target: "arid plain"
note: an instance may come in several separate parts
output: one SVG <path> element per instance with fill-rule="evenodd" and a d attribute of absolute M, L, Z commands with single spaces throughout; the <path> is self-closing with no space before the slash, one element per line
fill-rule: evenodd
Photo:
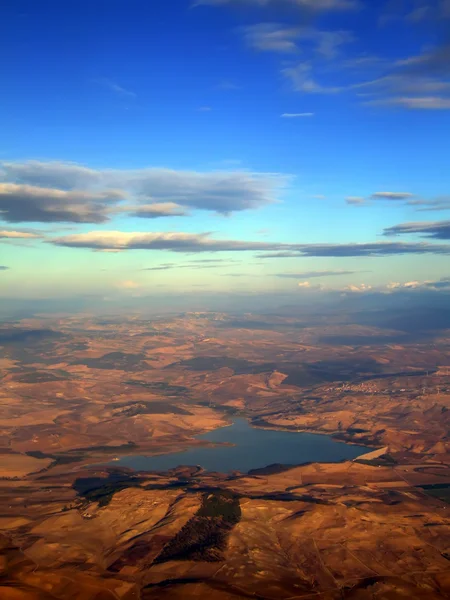
<path fill-rule="evenodd" d="M 23 319 L 3 325 L 0 330 L 0 598 L 7 600 L 130 600 L 162 598 L 352 599 L 356 600 L 417 598 L 431 600 L 450 598 L 450 330 L 433 331 L 433 323 L 414 334 L 404 321 L 381 324 L 369 319 L 318 318 L 210 313 L 189 313 L 162 318 L 69 316 Z M 369 446 L 374 451 L 353 461 L 269 466 L 249 473 L 211 473 L 194 466 L 181 466 L 165 473 L 139 472 L 112 465 L 113 459 L 134 455 L 150 455 L 211 444 L 193 437 L 228 424 L 234 415 L 246 418 L 256 427 L 327 434 L 347 443 Z"/>

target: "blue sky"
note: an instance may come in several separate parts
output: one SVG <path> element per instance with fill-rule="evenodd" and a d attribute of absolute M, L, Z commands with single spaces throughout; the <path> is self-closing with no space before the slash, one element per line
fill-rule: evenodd
<path fill-rule="evenodd" d="M 405 286 L 445 290 L 450 250 L 450 171 L 448 167 L 450 118 L 450 0 L 407 0 L 371 2 L 367 0 L 181 0 L 3 0 L 0 12 L 3 25 L 0 52 L 9 59 L 1 65 L 0 130 L 0 295 L 43 298 L 56 295 L 144 296 L 154 293 L 244 292 L 305 294 L 335 290 L 350 294 L 374 289 L 392 293 Z"/>

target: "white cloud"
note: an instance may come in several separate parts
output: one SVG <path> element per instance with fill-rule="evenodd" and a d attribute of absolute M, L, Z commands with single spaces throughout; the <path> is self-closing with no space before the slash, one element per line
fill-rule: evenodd
<path fill-rule="evenodd" d="M 285 53 L 298 52 L 298 47 L 295 40 L 300 37 L 302 29 L 297 28 L 290 28 L 273 23 L 261 23 L 240 28 L 240 32 L 242 33 L 244 40 L 249 47 L 261 51 L 268 51 Z"/>
<path fill-rule="evenodd" d="M 313 117 L 315 113 L 309 112 L 306 113 L 284 113 L 280 116 L 283 118 L 302 118 Z"/>
<path fill-rule="evenodd" d="M 167 202 L 163 203 L 145 204 L 133 206 L 123 206 L 121 209 L 122 212 L 127 212 L 132 216 L 143 218 L 156 218 L 165 217 L 186 216 L 188 213 L 183 207 L 175 203 Z"/>
<path fill-rule="evenodd" d="M 75 248 L 134 250 L 165 250 L 188 253 L 205 252 L 269 251 L 273 253 L 261 255 L 257 258 L 301 257 L 329 257 L 386 256 L 406 254 L 450 254 L 450 245 L 443 245 L 423 243 L 377 242 L 362 244 L 294 244 L 274 242 L 264 242 L 217 239 L 212 238 L 210 233 L 151 232 L 91 231 L 92 232 L 68 235 L 49 240 L 53 245 Z"/>
<path fill-rule="evenodd" d="M 373 287 L 369 285 L 364 284 L 360 284 L 358 285 L 350 285 L 346 287 L 345 287 L 343 291 L 345 291 L 353 293 L 361 293 L 368 292 L 373 290 Z"/>
<path fill-rule="evenodd" d="M 342 92 L 345 88 L 341 86 L 323 86 L 315 80 L 312 74 L 312 65 L 305 62 L 303 62 L 297 65 L 284 68 L 281 72 L 283 76 L 290 80 L 294 90 L 300 92 L 312 94 L 336 94 Z"/>
<path fill-rule="evenodd" d="M 0 239 L 35 239 L 41 237 L 40 235 L 34 233 L 17 231 L 11 230 L 0 230 Z"/>

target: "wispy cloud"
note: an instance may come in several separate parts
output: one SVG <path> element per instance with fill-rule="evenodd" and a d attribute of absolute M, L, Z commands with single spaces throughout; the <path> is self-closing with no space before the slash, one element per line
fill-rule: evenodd
<path fill-rule="evenodd" d="M 175 203 L 166 202 L 168 203 L 162 203 L 146 204 L 134 206 L 123 206 L 120 210 L 128 213 L 133 217 L 153 219 L 156 218 L 166 217 L 187 216 L 189 213 L 181 206 Z"/>
<path fill-rule="evenodd" d="M 272 275 L 281 278 L 289 278 L 302 280 L 304 279 L 329 277 L 338 276 L 343 276 L 352 275 L 360 272 L 361 271 L 341 270 L 330 270 L 326 271 L 311 271 L 296 273 L 279 273 Z"/>
<path fill-rule="evenodd" d="M 413 234 L 415 233 L 422 234 L 426 237 L 439 240 L 450 240 L 450 220 L 445 221 L 427 222 L 416 222 L 399 224 L 385 229 L 383 234 L 387 236 L 398 235 Z"/>
<path fill-rule="evenodd" d="M 407 192 L 401 192 L 384 191 L 380 192 L 376 192 L 372 194 L 371 198 L 375 200 L 392 200 L 396 201 L 407 200 L 413 197 L 414 194 Z"/>
<path fill-rule="evenodd" d="M 284 118 L 304 118 L 313 117 L 315 113 L 311 112 L 307 112 L 305 113 L 285 113 L 281 114 L 281 117 Z"/>
<path fill-rule="evenodd" d="M 41 235 L 35 233 L 29 232 L 10 230 L 0 230 L 0 239 L 36 239 L 42 237 Z"/>
<path fill-rule="evenodd" d="M 127 89 L 115 82 L 107 78 L 99 78 L 94 81 L 99 84 L 121 96 L 131 98 L 135 98 L 138 96 L 132 91 Z"/>
<path fill-rule="evenodd" d="M 295 52 L 299 50 L 296 41 L 300 36 L 302 30 L 298 28 L 290 28 L 273 23 L 261 23 L 240 28 L 239 30 L 242 34 L 244 40 L 249 47 L 256 50 L 286 53 Z"/>
<path fill-rule="evenodd" d="M 357 196 L 350 196 L 346 198 L 346 203 L 350 205 L 357 206 L 363 206 L 367 204 L 367 200 L 363 197 Z"/>
<path fill-rule="evenodd" d="M 131 232 L 109 231 L 92 231 L 92 232 L 69 235 L 52 239 L 47 242 L 62 247 L 77 248 L 123 250 L 165 250 L 186 253 L 219 252 L 265 251 L 279 252 L 278 256 L 271 254 L 262 254 L 258 258 L 271 258 L 285 256 L 287 252 L 289 256 L 320 257 L 385 256 L 407 254 L 450 254 L 450 245 L 442 245 L 423 243 L 380 242 L 353 244 L 295 244 L 218 239 L 212 238 L 210 233 L 200 233 L 196 234 L 175 232 Z"/>
<path fill-rule="evenodd" d="M 323 85 L 316 80 L 313 74 L 313 68 L 311 64 L 303 62 L 295 66 L 284 67 L 281 71 L 282 75 L 290 81 L 294 90 L 299 92 L 311 94 L 335 94 L 340 93 L 346 89 L 344 86 Z"/>
<path fill-rule="evenodd" d="M 369 98 L 365 100 L 366 104 L 374 106 L 379 105 L 387 105 L 414 110 L 443 110 L 450 109 L 450 45 L 447 41 L 421 53 L 404 58 L 393 63 L 388 73 L 378 78 L 354 86 L 354 89 L 363 89 L 369 94 Z"/>
<path fill-rule="evenodd" d="M 0 265 L 0 271 L 10 270 L 9 269 L 9 267 L 8 266 Z"/>

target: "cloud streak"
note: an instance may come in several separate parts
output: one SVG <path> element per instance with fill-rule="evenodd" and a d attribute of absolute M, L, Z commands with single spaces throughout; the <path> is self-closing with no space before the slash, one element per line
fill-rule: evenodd
<path fill-rule="evenodd" d="M 94 81 L 99 84 L 119 95 L 124 97 L 133 98 L 137 97 L 136 93 L 127 89 L 123 87 L 117 83 L 107 78 L 101 78 Z"/>
<path fill-rule="evenodd" d="M 41 237 L 40 235 L 35 233 L 29 232 L 10 230 L 0 230 L 0 239 L 12 239 L 10 240 L 19 239 L 36 239 Z"/>
<path fill-rule="evenodd" d="M 412 234 L 421 234 L 426 237 L 439 240 L 450 240 L 450 220 L 445 221 L 429 222 L 419 222 L 405 223 L 384 229 L 384 236 L 390 236 Z"/>
<path fill-rule="evenodd" d="M 212 252 L 271 251 L 279 254 L 261 254 L 259 258 L 269 258 L 290 256 L 319 257 L 331 257 L 386 256 L 402 254 L 450 254 L 450 245 L 441 245 L 422 243 L 380 242 L 361 244 L 294 244 L 214 239 L 209 232 L 196 234 L 175 232 L 162 233 L 158 232 L 93 231 L 88 233 L 73 234 L 52 239 L 47 242 L 57 246 L 101 250 L 167 250 L 175 252 L 193 253 Z"/>
<path fill-rule="evenodd" d="M 357 271 L 343 270 L 338 270 L 334 271 L 330 270 L 328 271 L 311 271 L 296 273 L 279 273 L 275 274 L 276 277 L 285 278 L 289 278 L 302 280 L 303 279 L 318 278 L 334 276 L 343 276 L 352 275 L 361 272 Z"/>
<path fill-rule="evenodd" d="M 313 117 L 315 113 L 311 112 L 307 112 L 303 113 L 285 113 L 281 114 L 281 117 L 290 119 L 294 118 L 304 118 Z"/>

